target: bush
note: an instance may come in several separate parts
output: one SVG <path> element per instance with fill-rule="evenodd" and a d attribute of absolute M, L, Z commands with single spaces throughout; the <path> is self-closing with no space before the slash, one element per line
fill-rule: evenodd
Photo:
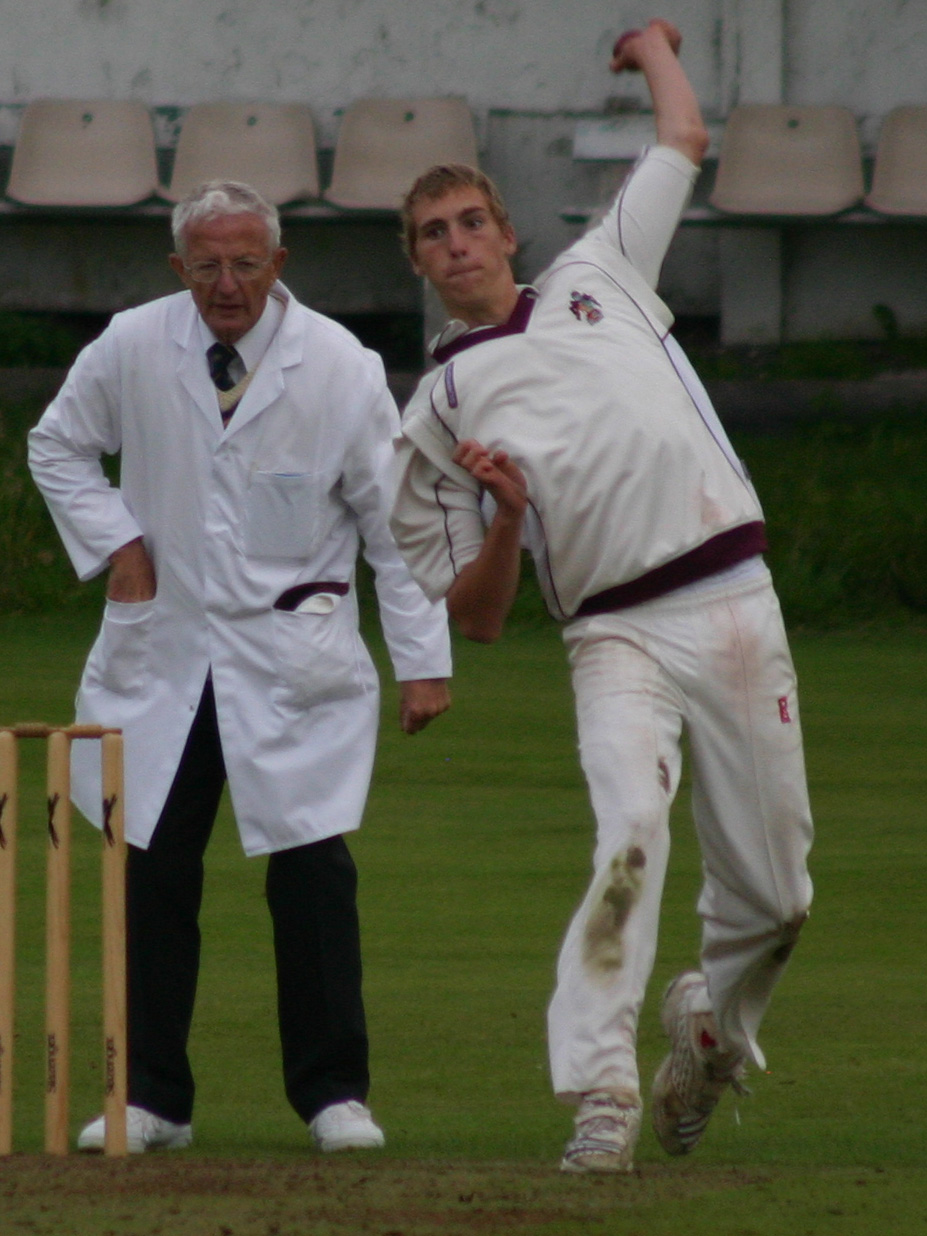
<path fill-rule="evenodd" d="M 70 365 L 81 346 L 100 329 L 99 316 L 79 315 L 68 316 L 34 312 L 0 311 L 0 367 L 65 367 Z"/>
<path fill-rule="evenodd" d="M 80 584 L 63 549 L 42 497 L 33 482 L 26 463 L 26 435 L 42 409 L 19 405 L 0 408 L 0 596 L 0 612 L 25 612 L 98 603 L 99 587 Z"/>
<path fill-rule="evenodd" d="M 749 466 L 767 517 L 770 564 L 788 623 L 827 629 L 870 620 L 927 615 L 927 408 L 922 416 L 909 415 L 863 423 L 834 419 L 796 430 L 784 438 L 763 437 L 739 438 L 736 445 Z"/>
<path fill-rule="evenodd" d="M 724 345 L 717 339 L 718 323 L 696 319 L 679 319 L 675 331 L 704 381 L 738 379 L 755 381 L 801 379 L 820 380 L 866 380 L 886 372 L 927 369 L 927 335 L 902 336 L 893 322 L 891 312 L 884 306 L 875 306 L 873 312 L 883 331 L 881 339 L 827 339 L 792 342 L 774 345 Z"/>

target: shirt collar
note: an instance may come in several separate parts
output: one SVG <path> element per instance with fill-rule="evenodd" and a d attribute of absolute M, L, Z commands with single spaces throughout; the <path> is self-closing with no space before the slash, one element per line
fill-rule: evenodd
<path fill-rule="evenodd" d="M 451 320 L 428 348 L 437 363 L 443 363 L 457 353 L 484 341 L 525 332 L 538 294 L 537 289 L 530 285 L 519 285 L 519 297 L 513 310 L 506 322 L 488 326 L 468 327 L 466 323 L 458 319 Z"/>
<path fill-rule="evenodd" d="M 283 292 L 272 288 L 261 316 L 252 328 L 233 345 L 242 361 L 246 372 L 251 372 L 257 367 L 268 348 L 284 316 L 287 301 Z M 216 337 L 200 316 L 198 318 L 200 333 L 204 351 L 213 343 L 217 341 Z"/>

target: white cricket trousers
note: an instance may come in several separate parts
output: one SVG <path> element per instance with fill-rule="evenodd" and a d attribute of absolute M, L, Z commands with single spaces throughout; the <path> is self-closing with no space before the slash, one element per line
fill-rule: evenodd
<path fill-rule="evenodd" d="M 559 958 L 556 989 L 547 1014 L 553 1087 L 558 1097 L 574 1104 L 583 1093 L 602 1087 L 639 1095 L 636 1043 L 638 1017 L 655 956 L 661 899 L 669 851 L 668 816 L 680 779 L 682 731 L 688 732 L 693 787 L 692 808 L 703 861 L 703 885 L 697 908 L 702 921 L 702 963 L 723 1046 L 737 1048 L 762 1069 L 765 1063 L 756 1041 L 759 1024 L 810 906 L 812 888 L 805 863 L 812 838 L 794 670 L 775 593 L 766 567 L 746 580 L 687 588 L 653 602 L 571 623 L 564 632 L 576 700 L 580 755 L 598 828 L 592 883 L 567 932 Z"/>

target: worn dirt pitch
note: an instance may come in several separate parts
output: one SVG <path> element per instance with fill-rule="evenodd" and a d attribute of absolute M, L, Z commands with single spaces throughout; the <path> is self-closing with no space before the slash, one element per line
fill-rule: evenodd
<path fill-rule="evenodd" d="M 672 1167 L 653 1167 L 621 1177 L 568 1177 L 556 1172 L 556 1165 L 434 1162 L 405 1163 L 378 1157 L 282 1162 L 227 1160 L 152 1155 L 142 1159 L 114 1160 L 16 1155 L 0 1163 L 0 1230 L 4 1236 L 250 1236 L 426 1236 L 493 1233 L 595 1233 L 612 1231 L 617 1210 L 629 1218 L 640 1207 L 687 1201 L 705 1192 L 749 1190 L 763 1183 L 769 1173 L 722 1169 L 679 1172 Z M 644 1233 L 632 1223 L 621 1231 Z"/>

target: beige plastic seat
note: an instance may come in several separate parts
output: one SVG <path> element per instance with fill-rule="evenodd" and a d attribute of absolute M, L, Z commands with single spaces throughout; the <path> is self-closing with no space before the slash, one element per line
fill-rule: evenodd
<path fill-rule="evenodd" d="M 233 180 L 249 184 L 275 205 L 304 198 L 318 198 L 319 190 L 316 138 L 311 112 L 304 105 L 251 102 L 219 102 L 194 105 L 186 112 L 179 135 L 170 183 L 162 192 L 170 200 L 177 202 L 203 181 L 217 179 Z"/>
<path fill-rule="evenodd" d="M 883 122 L 877 148 L 872 188 L 865 203 L 879 212 L 896 215 L 927 215 L 927 106 L 900 106 L 890 112 Z"/>
<path fill-rule="evenodd" d="M 342 207 L 396 210 L 405 193 L 419 174 L 436 163 L 460 162 L 475 166 L 478 160 L 476 138 L 472 119 L 466 99 L 448 97 L 413 99 L 359 99 L 345 111 L 336 143 L 331 184 L 325 194 L 327 200 Z"/>
<path fill-rule="evenodd" d="M 140 101 L 117 100 L 39 99 L 28 104 L 23 113 L 6 192 L 9 198 L 25 204 L 47 206 L 128 206 L 156 194 L 158 181 L 154 132 L 148 108 Z"/>
<path fill-rule="evenodd" d="M 860 201 L 864 190 L 861 153 L 855 118 L 849 110 L 835 106 L 755 105 L 741 105 L 731 112 L 724 130 L 715 185 L 710 197 L 711 204 L 722 211 L 741 214 L 825 216 L 843 211 Z"/>

